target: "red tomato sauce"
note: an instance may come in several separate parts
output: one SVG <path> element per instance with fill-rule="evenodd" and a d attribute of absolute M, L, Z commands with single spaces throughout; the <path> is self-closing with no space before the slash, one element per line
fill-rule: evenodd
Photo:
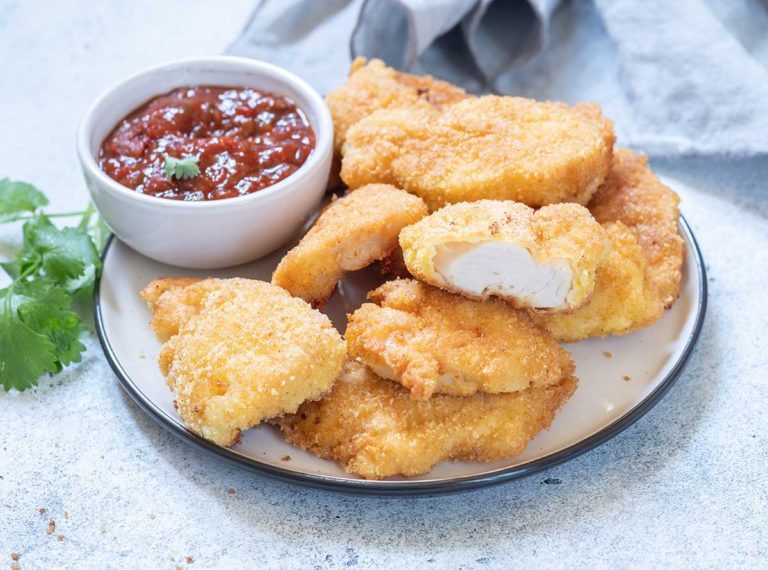
<path fill-rule="evenodd" d="M 294 173 L 309 157 L 315 147 L 315 135 L 303 111 L 292 101 L 286 97 L 249 88 L 210 86 L 192 86 L 177 89 L 152 99 L 121 121 L 102 143 L 99 154 L 99 163 L 102 170 L 119 183 L 138 192 L 162 198 L 189 201 L 215 200 L 246 195 L 270 186 Z M 187 179 L 167 176 L 164 167 L 167 157 L 177 158 L 196 157 L 199 174 Z"/>

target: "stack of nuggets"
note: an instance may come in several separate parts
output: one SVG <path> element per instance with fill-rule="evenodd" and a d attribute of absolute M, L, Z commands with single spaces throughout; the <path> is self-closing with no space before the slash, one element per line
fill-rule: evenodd
<path fill-rule="evenodd" d="M 377 61 L 355 60 L 349 81 L 327 96 L 336 129 L 337 173 L 349 188 L 345 196 L 331 202 L 299 244 L 285 255 L 269 284 L 243 280 L 188 282 L 163 279 L 143 292 L 155 314 L 153 325 L 161 340 L 168 340 L 160 356 L 161 368 L 179 398 L 181 415 L 195 431 L 225 446 L 235 441 L 240 430 L 266 420 L 278 426 L 288 442 L 339 463 L 349 472 L 367 478 L 423 474 L 445 459 L 487 461 L 517 455 L 553 418 L 577 388 L 573 358 L 559 343 L 629 332 L 656 322 L 679 294 L 684 249 L 677 229 L 679 198 L 656 178 L 643 156 L 621 149 L 615 151 L 612 125 L 594 104 L 569 105 L 498 96 L 474 97 L 443 81 L 400 73 Z M 221 322 L 227 332 L 239 308 L 270 321 L 267 332 L 248 327 L 248 339 L 258 347 L 284 351 L 291 342 L 301 346 L 300 355 L 284 354 L 296 383 L 263 397 L 263 388 L 278 379 L 251 366 L 263 349 L 251 350 L 237 362 L 252 373 L 249 379 L 233 370 L 209 376 L 189 347 L 208 338 L 232 349 L 217 329 Z M 368 293 L 369 302 L 350 315 L 344 341 L 328 331 L 329 323 L 319 312 L 344 274 L 378 262 L 399 276 Z M 273 345 L 272 336 L 285 322 L 267 311 L 302 322 Z M 236 289 L 241 303 L 227 308 L 226 293 Z M 244 296 L 241 291 L 257 291 L 271 301 Z M 203 302 L 195 301 L 197 288 L 209 290 Z"/>

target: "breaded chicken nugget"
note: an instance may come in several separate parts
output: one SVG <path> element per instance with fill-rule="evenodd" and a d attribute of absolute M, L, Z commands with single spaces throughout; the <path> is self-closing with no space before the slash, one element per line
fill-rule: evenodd
<path fill-rule="evenodd" d="M 359 56 L 352 62 L 348 81 L 330 92 L 326 98 L 333 119 L 335 136 L 335 144 L 337 151 L 343 145 L 348 128 L 375 110 L 389 108 L 405 108 L 413 106 L 442 107 L 468 97 L 464 90 L 447 82 L 435 79 L 430 76 L 417 76 L 399 72 L 387 66 L 383 61 L 376 59 L 369 61 Z"/>
<path fill-rule="evenodd" d="M 429 212 L 421 199 L 389 185 L 370 185 L 349 193 L 329 205 L 296 247 L 289 251 L 281 261 L 273 274 L 272 283 L 285 289 L 295 296 L 302 298 L 316 307 L 324 304 L 331 295 L 344 272 L 358 270 L 386 257 L 397 247 L 398 236 L 402 228 L 419 220 Z"/>
<path fill-rule="evenodd" d="M 450 203 L 485 199 L 515 200 L 534 207 L 563 202 L 586 204 L 607 175 L 611 162 L 613 139 L 611 123 L 595 108 L 585 105 L 573 107 L 560 103 L 542 102 L 513 97 L 487 96 L 466 99 L 446 107 L 442 112 L 422 107 L 378 110 L 349 127 L 342 151 L 343 155 L 341 177 L 352 188 L 376 182 L 393 184 L 422 197 L 432 211 Z"/>
<path fill-rule="evenodd" d="M 594 289 L 596 270 L 608 251 L 608 240 L 604 229 L 583 206 L 571 203 L 546 206 L 537 211 L 518 202 L 483 200 L 447 206 L 403 230 L 399 239 L 407 268 L 414 277 L 443 289 L 479 300 L 495 295 L 519 307 L 558 311 L 574 309 L 586 304 Z"/>
<path fill-rule="evenodd" d="M 160 368 L 176 398 L 177 408 L 186 425 L 194 432 L 222 446 L 237 444 L 241 431 L 279 414 L 295 412 L 301 402 L 319 398 L 337 378 L 346 355 L 344 342 L 327 317 L 278 287 L 265 282 L 243 279 L 209 279 L 194 281 L 186 279 L 160 279 L 149 284 L 142 294 L 153 311 L 153 327 L 161 340 L 166 340 L 158 359 Z"/>
<path fill-rule="evenodd" d="M 480 392 L 494 393 L 522 391 L 528 388 L 556 384 L 573 373 L 574 365 L 571 355 L 557 344 L 549 334 L 535 326 L 527 313 L 495 299 L 479 302 L 446 292 L 414 280 L 401 279 L 386 283 L 369 294 L 369 299 L 379 304 L 366 303 L 350 316 L 346 332 L 349 354 L 359 359 L 381 376 L 402 383 L 415 399 L 428 399 L 434 393 L 465 396 Z"/>
<path fill-rule="evenodd" d="M 554 385 L 533 388 L 512 394 L 481 394 L 471 397 L 436 396 L 426 401 L 414 401 L 401 385 L 379 378 L 363 365 L 353 361 L 346 364 L 339 380 L 322 400 L 303 404 L 297 413 L 275 419 L 287 441 L 321 457 L 338 461 L 346 471 L 372 480 L 396 475 L 413 476 L 428 472 L 435 464 L 443 460 L 491 461 L 520 454 L 532 438 L 543 429 L 548 428 L 557 411 L 571 396 L 578 383 L 571 375 Z"/>
<path fill-rule="evenodd" d="M 573 342 L 587 338 L 624 334 L 651 325 L 662 316 L 664 307 L 659 299 L 656 288 L 647 275 L 645 256 L 633 233 L 621 221 L 604 225 L 611 245 L 609 253 L 597 270 L 595 289 L 588 304 L 570 313 L 548 313 L 532 312 L 533 320 L 546 329 L 559 341 Z"/>
<path fill-rule="evenodd" d="M 615 154 L 611 170 L 606 181 L 591 200 L 588 207 L 598 221 L 604 223 L 619 221 L 628 226 L 638 240 L 647 260 L 647 271 L 651 281 L 658 288 L 658 293 L 665 307 L 670 306 L 679 295 L 684 257 L 684 242 L 678 231 L 679 209 L 679 196 L 659 180 L 649 167 L 645 156 L 625 149 L 619 149 Z"/>

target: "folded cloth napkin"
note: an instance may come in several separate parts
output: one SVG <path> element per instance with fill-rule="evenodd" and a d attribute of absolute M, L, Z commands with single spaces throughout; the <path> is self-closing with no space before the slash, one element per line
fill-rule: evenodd
<path fill-rule="evenodd" d="M 489 92 L 568 101 L 591 100 L 599 103 L 615 122 L 620 144 L 635 147 L 653 155 L 717 155 L 750 156 L 768 153 L 768 5 L 762 0 L 603 0 L 562 2 L 558 0 L 262 0 L 239 38 L 232 45 L 229 52 L 271 61 L 296 72 L 324 93 L 344 81 L 351 56 L 379 57 L 395 68 L 444 78 L 477 93 Z"/>

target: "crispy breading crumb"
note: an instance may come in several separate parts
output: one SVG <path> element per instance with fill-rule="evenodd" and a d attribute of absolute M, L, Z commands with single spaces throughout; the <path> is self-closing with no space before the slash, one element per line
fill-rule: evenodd
<path fill-rule="evenodd" d="M 60 534 L 58 535 L 57 536 L 57 540 L 60 542 L 64 541 L 65 537 L 64 535 Z"/>
<path fill-rule="evenodd" d="M 19 553 L 16 552 L 12 552 L 10 556 L 13 561 L 18 561 L 20 557 Z"/>
<path fill-rule="evenodd" d="M 489 461 L 516 455 L 524 450 L 529 440 L 549 425 L 557 411 L 568 400 L 578 384 L 574 377 L 565 378 L 560 384 L 534 388 L 513 394 L 480 394 L 470 397 L 436 395 L 425 401 L 413 400 L 406 389 L 394 382 L 377 377 L 366 367 L 354 361 L 348 361 L 339 379 L 328 394 L 320 401 L 303 403 L 299 413 L 272 420 L 277 424 L 288 442 L 322 457 L 339 461 L 346 471 L 372 480 L 395 475 L 411 476 L 427 472 L 438 462 L 447 459 L 474 461 Z"/>
<path fill-rule="evenodd" d="M 13 562 L 10 567 L 10 570 L 20 570 L 21 568 L 20 564 L 17 562 Z"/>
<path fill-rule="evenodd" d="M 281 458 L 282 461 L 289 461 L 291 460 L 291 456 L 290 455 L 286 455 Z"/>
<path fill-rule="evenodd" d="M 40 507 L 38 510 L 38 511 L 41 515 L 46 513 L 46 508 L 44 507 Z"/>
<path fill-rule="evenodd" d="M 418 221 L 429 213 L 427 207 L 421 199 L 393 186 L 380 184 L 372 184 L 355 190 L 334 202 L 324 210 L 310 230 L 303 236 L 299 244 L 288 252 L 279 263 L 272 277 L 272 283 L 303 299 L 316 307 L 323 306 L 333 292 L 344 273 L 361 269 L 390 255 L 398 245 L 398 236 L 403 228 Z"/>
<path fill-rule="evenodd" d="M 626 382 L 631 381 L 631 377 L 627 375 L 625 375 L 624 377 L 623 375 L 623 380 Z"/>
<path fill-rule="evenodd" d="M 626 225 L 636 237 L 647 263 L 646 272 L 651 282 L 657 290 L 657 295 L 665 307 L 669 307 L 679 295 L 682 276 L 682 268 L 685 252 L 684 243 L 678 229 L 680 197 L 661 182 L 651 169 L 644 155 L 625 149 L 618 149 L 615 153 L 610 173 L 605 183 L 595 194 L 588 207 L 598 221 L 603 224 L 619 221 Z"/>
<path fill-rule="evenodd" d="M 192 556 L 186 556 L 185 559 L 185 561 L 189 564 L 193 563 L 194 561 Z"/>
<path fill-rule="evenodd" d="M 604 356 L 605 357 L 609 359 L 613 356 L 611 352 L 607 351 L 603 351 L 602 353 Z"/>
<path fill-rule="evenodd" d="M 429 76 L 420 76 L 402 73 L 387 66 L 382 60 L 374 59 L 366 62 L 365 58 L 358 58 L 351 64 L 349 80 L 329 93 L 326 99 L 333 119 L 336 151 L 338 153 L 345 139 L 347 129 L 364 117 L 382 108 L 403 108 L 423 106 L 439 108 L 456 102 L 469 96 L 459 87 Z"/>
<path fill-rule="evenodd" d="M 230 446 L 239 442 L 241 432 L 281 413 L 293 413 L 303 401 L 320 397 L 336 379 L 346 354 L 344 341 L 327 316 L 312 308 L 306 302 L 267 282 L 243 278 L 191 280 L 183 277 L 153 280 L 141 293 L 153 312 L 152 327 L 163 344 L 158 360 L 160 368 L 177 401 L 179 413 L 187 426 L 194 432 L 219 445 Z"/>
<path fill-rule="evenodd" d="M 463 99 L 440 112 L 426 106 L 379 110 L 363 118 L 348 129 L 342 151 L 341 179 L 352 188 L 372 183 L 393 184 L 422 197 L 433 212 L 446 204 L 484 199 L 515 200 L 533 207 L 562 202 L 586 203 L 605 179 L 610 167 L 614 137 L 611 122 L 600 113 L 598 106 L 586 104 L 570 106 L 563 103 L 541 102 L 523 98 L 488 95 L 483 97 Z"/>
<path fill-rule="evenodd" d="M 586 305 L 569 313 L 532 313 L 533 319 L 554 335 L 557 340 L 564 342 L 574 342 L 587 338 L 626 334 L 635 330 L 649 326 L 662 317 L 665 307 L 657 295 L 657 290 L 646 273 L 646 259 L 634 234 L 622 222 L 614 222 L 605 225 L 611 246 L 608 256 L 597 270 L 594 294 Z"/>
<path fill-rule="evenodd" d="M 529 388 L 558 384 L 574 372 L 574 364 L 571 355 L 557 344 L 548 333 L 535 326 L 528 314 L 500 300 L 475 301 L 449 293 L 412 279 L 400 279 L 386 283 L 368 294 L 373 303 L 364 303 L 349 319 L 346 335 L 350 356 L 360 358 L 379 375 L 399 382 L 410 390 L 413 398 L 428 399 L 435 393 L 468 396 L 478 392 L 494 393 L 515 392 Z"/>
<path fill-rule="evenodd" d="M 46 532 L 50 535 L 51 533 L 52 535 L 55 530 L 56 526 L 55 520 L 51 519 L 48 524 Z"/>

